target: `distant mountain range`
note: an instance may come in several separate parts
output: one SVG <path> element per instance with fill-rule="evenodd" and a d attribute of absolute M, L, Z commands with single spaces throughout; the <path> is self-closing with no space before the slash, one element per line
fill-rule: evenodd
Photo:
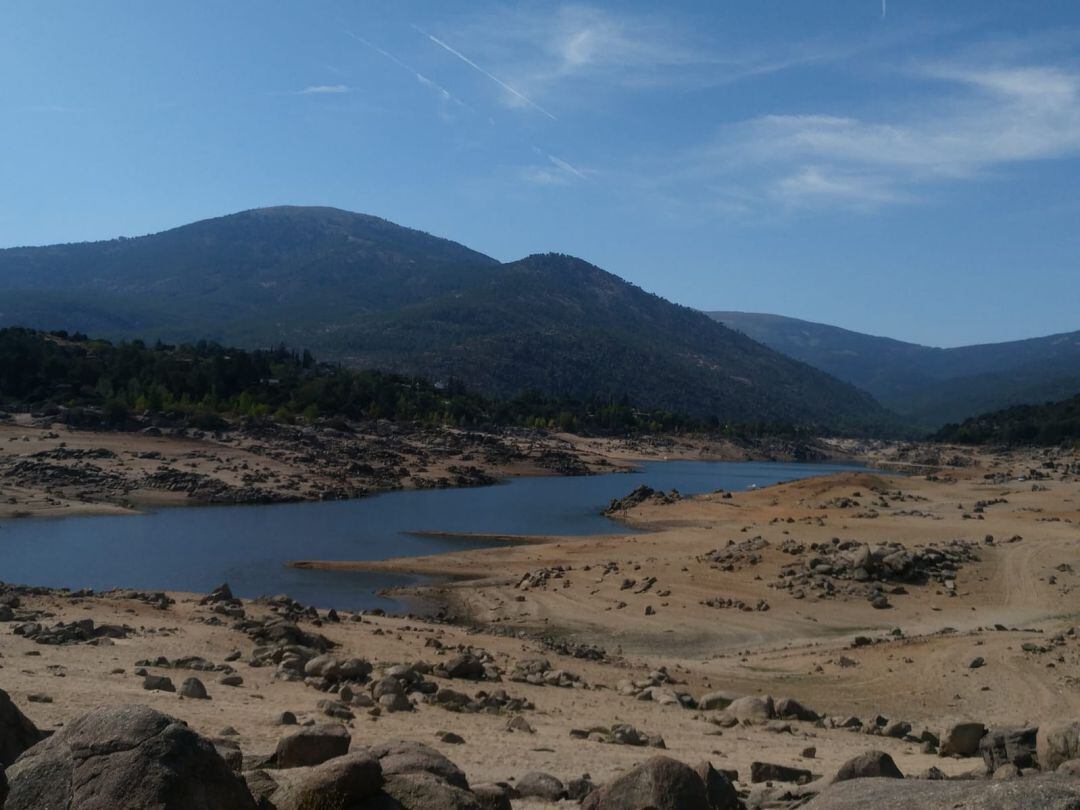
<path fill-rule="evenodd" d="M 927 429 L 1016 405 L 1063 400 L 1080 392 L 1080 331 L 1026 340 L 946 349 L 928 347 L 783 316 L 737 312 L 709 312 L 710 317 L 790 357 L 803 361 L 873 394 L 883 405 L 901 415 L 908 422 Z"/>
<path fill-rule="evenodd" d="M 326 208 L 277 207 L 243 212 L 133 239 L 0 250 L 0 324 L 85 332 L 94 336 L 189 342 L 205 338 L 248 348 L 283 343 L 358 367 L 374 367 L 441 380 L 456 378 L 486 394 L 507 398 L 529 387 L 554 396 L 628 396 L 635 404 L 728 421 L 783 421 L 848 430 L 880 429 L 894 420 L 868 393 L 727 328 L 702 313 L 670 303 L 579 259 L 558 254 L 536 255 L 506 265 L 464 246 L 370 216 Z"/>

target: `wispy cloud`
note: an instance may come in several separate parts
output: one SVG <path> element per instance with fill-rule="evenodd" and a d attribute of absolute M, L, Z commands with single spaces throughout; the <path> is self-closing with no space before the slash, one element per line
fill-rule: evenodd
<path fill-rule="evenodd" d="M 299 95 L 313 95 L 336 94 L 343 94 L 351 92 L 351 88 L 343 84 L 335 84 L 331 85 L 311 85 L 298 92 Z"/>
<path fill-rule="evenodd" d="M 581 181 L 591 182 L 590 173 L 582 170 L 561 157 L 545 151 L 537 147 L 533 147 L 533 151 L 547 162 L 541 165 L 535 165 L 527 167 L 522 171 L 523 178 L 532 184 L 544 186 L 566 186 Z"/>
<path fill-rule="evenodd" d="M 459 21 L 455 35 L 509 83 L 529 89 L 531 99 L 557 96 L 562 104 L 588 106 L 607 99 L 610 90 L 701 89 L 720 86 L 810 65 L 839 61 L 865 51 L 895 45 L 911 33 L 884 30 L 860 41 L 840 41 L 827 37 L 750 46 L 724 31 L 706 33 L 692 18 L 665 12 L 614 11 L 599 5 L 563 4 L 553 10 L 518 5 L 485 11 Z"/>
<path fill-rule="evenodd" d="M 420 84 L 435 92 L 441 100 L 473 112 L 473 108 L 460 99 L 440 84 L 420 72 L 390 52 L 374 44 L 362 37 L 346 29 L 345 34 L 381 55 L 399 67 L 413 75 Z"/>
<path fill-rule="evenodd" d="M 448 52 L 486 77 L 509 93 L 511 97 L 543 114 L 553 120 L 558 120 L 556 116 L 534 101 L 526 95 L 483 68 L 463 54 L 435 36 L 417 27 L 416 30 L 438 46 Z"/>
<path fill-rule="evenodd" d="M 732 177 L 756 187 L 763 197 L 791 204 L 849 203 L 876 205 L 913 200 L 917 188 L 936 182 L 979 178 L 997 167 L 1024 162 L 1080 155 L 1080 75 L 1054 66 L 976 66 L 935 63 L 912 70 L 910 80 L 931 82 L 930 98 L 918 110 L 887 121 L 827 114 L 770 114 L 725 128 L 708 144 L 693 152 L 689 160 L 695 171 L 714 177 Z"/>
<path fill-rule="evenodd" d="M 551 164 L 562 171 L 571 175 L 581 180 L 589 180 L 589 177 L 583 172 L 567 161 L 555 155 L 548 153 L 547 158 Z"/>

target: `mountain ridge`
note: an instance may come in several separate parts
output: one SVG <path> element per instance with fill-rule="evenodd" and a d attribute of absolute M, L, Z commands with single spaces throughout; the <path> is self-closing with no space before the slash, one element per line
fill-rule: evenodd
<path fill-rule="evenodd" d="M 643 406 L 733 421 L 785 421 L 849 429 L 892 423 L 892 418 L 868 394 L 727 329 L 697 311 L 667 301 L 589 263 L 561 254 L 538 254 L 503 264 L 463 245 L 375 217 L 330 208 L 283 206 L 240 212 L 133 239 L 0 250 L 0 289 L 11 303 L 0 305 L 0 324 L 81 331 L 105 337 L 188 341 L 206 338 L 242 348 L 283 343 L 363 367 L 375 367 L 434 379 L 458 377 L 481 392 L 507 397 L 529 387 L 553 395 L 629 397 Z"/>
<path fill-rule="evenodd" d="M 872 393 L 883 405 L 930 429 L 989 411 L 1022 404 L 1062 399 L 1080 390 L 1080 331 L 1060 333 L 1035 338 L 948 348 L 929 347 L 781 315 L 727 311 L 708 312 L 709 316 L 782 353 L 808 363 Z"/>

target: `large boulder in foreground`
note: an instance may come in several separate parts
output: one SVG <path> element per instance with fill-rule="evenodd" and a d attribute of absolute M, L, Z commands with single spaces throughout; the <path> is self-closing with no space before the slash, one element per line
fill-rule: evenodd
<path fill-rule="evenodd" d="M 404 740 L 392 740 L 368 748 L 368 753 L 378 761 L 384 774 L 389 780 L 391 776 L 424 772 L 435 776 L 453 786 L 467 791 L 469 786 L 466 776 L 460 768 L 438 751 L 420 742 Z"/>
<path fill-rule="evenodd" d="M 644 761 L 628 772 L 588 795 L 582 804 L 582 810 L 709 810 L 706 787 L 701 777 L 689 766 L 668 757 L 658 756 Z"/>
<path fill-rule="evenodd" d="M 424 771 L 392 775 L 387 777 L 381 794 L 364 806 L 364 810 L 425 810 L 482 810 L 475 794 L 454 785 L 435 775 Z"/>
<path fill-rule="evenodd" d="M 1044 776 L 1029 776 L 1007 781 L 981 780 L 951 780 L 929 781 L 924 780 L 871 778 L 837 782 L 825 788 L 815 799 L 805 806 L 807 810 L 909 810 L 915 808 L 948 808 L 952 810 L 1076 810 L 1080 805 L 1080 782 L 1052 775 Z"/>
<path fill-rule="evenodd" d="M 1037 735 L 1036 748 L 1038 763 L 1044 772 L 1056 771 L 1060 764 L 1069 760 L 1080 758 L 1080 721 L 1065 722 L 1040 725 Z"/>
<path fill-rule="evenodd" d="M 232 810 L 255 810 L 256 805 L 243 780 L 234 774 L 212 745 L 181 722 L 143 705 L 98 708 L 76 719 L 61 730 L 22 755 L 7 771 L 10 792 L 4 810 Z"/>
<path fill-rule="evenodd" d="M 377 760 L 366 752 L 356 752 L 332 759 L 315 767 L 299 767 L 277 772 L 270 776 L 277 788 L 269 795 L 270 802 L 276 810 L 308 810 L 319 807 L 351 807 L 379 795 L 384 783 L 381 768 Z"/>
<path fill-rule="evenodd" d="M 322 725 L 302 729 L 280 739 L 275 752 L 274 761 L 278 768 L 311 767 L 343 755 L 348 751 L 352 737 L 342 725 Z"/>
<path fill-rule="evenodd" d="M 45 737 L 29 719 L 25 717 L 4 690 L 0 689 L 0 769 L 10 766 L 24 751 L 41 741 Z"/>

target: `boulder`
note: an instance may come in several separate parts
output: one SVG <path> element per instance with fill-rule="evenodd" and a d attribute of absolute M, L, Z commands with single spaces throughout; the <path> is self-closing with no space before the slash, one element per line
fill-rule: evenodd
<path fill-rule="evenodd" d="M 741 723 L 761 723 L 773 718 L 774 714 L 774 705 L 771 697 L 762 698 L 751 696 L 745 696 L 732 701 L 725 711 L 726 715 Z"/>
<path fill-rule="evenodd" d="M 915 808 L 950 808 L 954 810 L 1074 810 L 1080 801 L 1080 788 L 1074 780 L 1049 775 L 1028 777 L 1000 782 L 989 780 L 968 780 L 858 779 L 835 783 L 822 790 L 818 797 L 805 806 L 807 810 L 908 810 Z"/>
<path fill-rule="evenodd" d="M 1080 758 L 1080 720 L 1041 725 L 1037 733 L 1037 755 L 1038 763 L 1042 770 L 1047 772 L 1055 771 L 1061 763 L 1073 759 Z"/>
<path fill-rule="evenodd" d="M 1038 727 L 1009 727 L 1007 728 L 991 728 L 979 742 L 979 751 L 986 765 L 987 773 L 995 773 L 1002 765 L 1011 764 L 1022 769 L 1035 768 Z"/>
<path fill-rule="evenodd" d="M 978 753 L 980 740 L 986 732 L 986 728 L 982 723 L 974 722 L 961 722 L 947 728 L 941 737 L 940 750 L 941 756 L 952 756 L 969 757 Z"/>
<path fill-rule="evenodd" d="M 495 784 L 473 785 L 472 792 L 473 796 L 481 810 L 512 810 L 512 806 L 509 791 L 501 785 Z"/>
<path fill-rule="evenodd" d="M 888 778 L 903 779 L 904 775 L 899 769 L 890 755 L 878 750 L 869 750 L 847 761 L 842 765 L 835 776 L 833 781 L 844 781 L 852 779 L 881 777 Z"/>
<path fill-rule="evenodd" d="M 995 770 L 992 774 L 992 778 L 997 781 L 1003 781 L 1018 778 L 1022 775 L 1020 769 L 1015 765 L 1011 763 L 1005 763 Z"/>
<path fill-rule="evenodd" d="M 809 770 L 773 763 L 754 761 L 751 765 L 751 783 L 757 783 L 771 781 L 805 784 L 813 779 L 813 775 Z"/>
<path fill-rule="evenodd" d="M 180 687 L 179 694 L 182 698 L 208 700 L 209 696 L 204 685 L 198 678 L 190 677 L 185 680 Z"/>
<path fill-rule="evenodd" d="M 176 692 L 176 688 L 169 677 L 152 675 L 147 674 L 144 678 L 142 686 L 145 690 L 151 691 Z"/>
<path fill-rule="evenodd" d="M 231 770 L 211 743 L 175 719 L 144 706 L 130 705 L 98 708 L 73 720 L 66 727 L 22 755 L 7 771 L 10 791 L 4 810 L 41 810 L 45 808 L 76 808 L 80 810 L 134 810 L 138 808 L 159 808 L 163 810 L 255 810 L 256 805 L 244 781 Z"/>
<path fill-rule="evenodd" d="M 807 722 L 814 722 L 819 719 L 819 715 L 814 711 L 804 706 L 797 701 L 791 698 L 783 698 L 775 704 L 774 711 L 775 716 L 781 719 L 796 720 Z"/>
<path fill-rule="evenodd" d="M 5 690 L 0 689 L 0 770 L 10 765 L 26 750 L 41 741 L 44 736 L 37 728 L 18 708 Z"/>
<path fill-rule="evenodd" d="M 704 783 L 709 809 L 714 810 L 738 810 L 742 806 L 736 789 L 728 776 L 715 769 L 709 761 L 703 761 L 696 766 L 694 770 Z"/>
<path fill-rule="evenodd" d="M 541 772 L 530 772 L 522 777 L 516 784 L 517 791 L 523 797 L 541 799 L 548 802 L 557 802 L 566 797 L 566 790 L 561 780 L 547 773 Z"/>
<path fill-rule="evenodd" d="M 281 773 L 276 777 L 277 789 L 270 795 L 270 801 L 276 810 L 307 810 L 318 807 L 348 807 L 376 796 L 383 786 L 383 775 L 378 761 L 367 752 L 354 752 L 327 761 L 317 766 L 295 768 Z"/>
<path fill-rule="evenodd" d="M 386 777 L 382 794 L 363 806 L 365 810 L 429 810 L 480 810 L 480 805 L 473 793 L 452 784 L 428 772 L 420 772 L 404 773 Z"/>
<path fill-rule="evenodd" d="M 336 757 L 342 756 L 348 751 L 351 740 L 349 733 L 344 727 L 337 725 L 322 725 L 302 729 L 279 740 L 274 757 L 277 768 L 286 768 L 314 766 Z"/>
<path fill-rule="evenodd" d="M 304 666 L 304 675 L 316 678 L 324 678 L 328 681 L 334 682 L 339 678 L 341 671 L 341 662 L 335 657 L 328 654 L 323 654 L 310 659 Z"/>
<path fill-rule="evenodd" d="M 590 794 L 596 790 L 596 786 L 588 775 L 569 780 L 566 784 L 566 797 L 568 800 L 580 803 Z"/>
<path fill-rule="evenodd" d="M 368 749 L 369 753 L 379 761 L 385 777 L 403 774 L 426 773 L 431 774 L 462 790 L 468 790 L 469 786 L 465 774 L 453 762 L 436 750 L 420 742 L 396 740 L 386 742 Z"/>
<path fill-rule="evenodd" d="M 736 693 L 725 691 L 716 691 L 703 695 L 698 701 L 698 708 L 705 711 L 713 711 L 726 709 L 734 701 L 743 696 Z"/>
<path fill-rule="evenodd" d="M 681 762 L 664 756 L 657 756 L 640 763 L 628 772 L 589 794 L 582 803 L 582 810 L 705 810 L 709 807 L 705 783 L 693 769 Z"/>
<path fill-rule="evenodd" d="M 447 677 L 454 679 L 460 679 L 479 680 L 484 678 L 485 672 L 482 662 L 477 658 L 470 654 L 462 654 L 451 660 L 446 666 L 446 671 Z"/>
<path fill-rule="evenodd" d="M 1075 759 L 1071 760 L 1068 760 L 1062 763 L 1056 768 L 1055 773 L 1075 778 L 1080 776 L 1080 759 Z"/>

